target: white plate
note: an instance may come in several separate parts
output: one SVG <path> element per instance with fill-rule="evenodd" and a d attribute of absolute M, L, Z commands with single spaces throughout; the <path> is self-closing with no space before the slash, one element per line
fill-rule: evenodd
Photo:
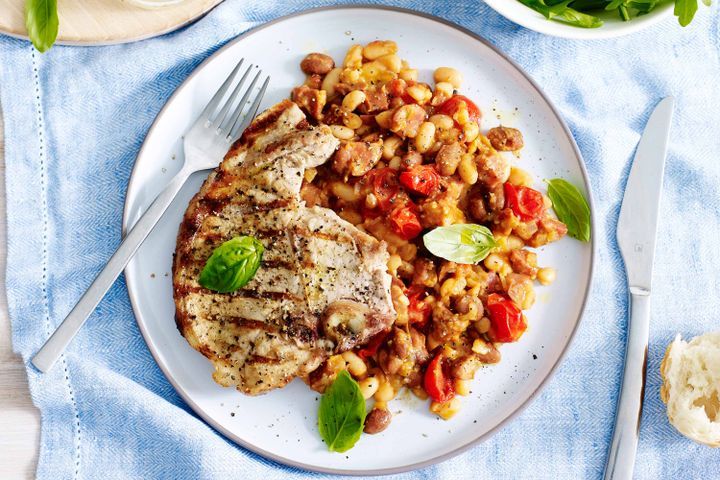
<path fill-rule="evenodd" d="M 673 3 L 668 3 L 659 6 L 649 13 L 635 18 L 630 21 L 624 21 L 618 17 L 617 12 L 602 12 L 598 15 L 604 22 L 603 26 L 596 28 L 581 28 L 555 21 L 549 21 L 544 16 L 521 3 L 517 0 L 484 0 L 489 6 L 508 19 L 520 25 L 538 32 L 559 37 L 578 39 L 598 39 L 616 37 L 633 33 L 656 24 L 672 15 Z"/>
<path fill-rule="evenodd" d="M 558 267 L 558 280 L 550 287 L 539 287 L 537 305 L 528 313 L 530 328 L 519 343 L 502 347 L 503 362 L 479 371 L 470 397 L 462 398 L 463 410 L 449 422 L 440 421 L 428 411 L 427 403 L 404 394 L 390 404 L 394 415 L 391 427 L 380 435 L 366 435 L 346 454 L 329 453 L 320 439 L 316 426 L 317 395 L 298 379 L 285 388 L 254 399 L 215 384 L 211 378 L 212 364 L 188 345 L 175 326 L 170 272 L 177 230 L 185 208 L 206 175 L 195 174 L 126 269 L 127 286 L 138 324 L 157 363 L 185 401 L 207 422 L 231 440 L 266 457 L 309 470 L 350 474 L 379 474 L 415 469 L 451 457 L 494 431 L 534 397 L 565 351 L 582 313 L 589 288 L 593 255 L 593 246 L 567 238 L 540 251 L 540 264 Z M 268 106 L 287 96 L 291 87 L 304 81 L 298 63 L 308 51 L 326 51 L 339 60 L 351 43 L 364 43 L 381 37 L 397 40 L 401 54 L 420 70 L 421 77 L 429 81 L 434 66 L 455 66 L 465 74 L 463 93 L 476 100 L 485 114 L 485 128 L 501 123 L 520 128 L 526 135 L 521 164 L 539 179 L 561 176 L 588 190 L 587 176 L 571 134 L 542 92 L 519 68 L 479 37 L 445 22 L 408 11 L 374 8 L 341 8 L 310 11 L 272 22 L 237 38 L 206 61 L 177 89 L 154 123 L 139 154 L 128 189 L 123 225 L 132 224 L 181 165 L 180 137 L 240 57 L 259 64 L 273 77 L 263 106 Z"/>

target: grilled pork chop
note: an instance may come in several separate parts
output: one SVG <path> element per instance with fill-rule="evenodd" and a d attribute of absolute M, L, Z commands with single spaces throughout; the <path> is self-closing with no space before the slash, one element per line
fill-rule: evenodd
<path fill-rule="evenodd" d="M 283 386 L 297 376 L 304 377 L 317 368 L 329 355 L 353 348 L 390 325 L 395 317 L 390 294 L 391 279 L 386 266 L 388 255 L 384 245 L 325 208 L 305 206 L 299 195 L 304 170 L 324 163 L 336 149 L 338 142 L 326 126 L 311 127 L 298 107 L 287 99 L 264 112 L 249 127 L 191 201 L 179 230 L 173 269 L 174 295 L 178 328 L 190 345 L 208 358 L 215 367 L 214 380 L 224 386 L 234 386 L 245 394 L 255 395 Z M 262 264 L 253 279 L 242 289 L 230 294 L 221 294 L 200 287 L 198 279 L 205 262 L 217 246 L 237 235 L 250 235 L 262 242 L 265 248 Z"/>

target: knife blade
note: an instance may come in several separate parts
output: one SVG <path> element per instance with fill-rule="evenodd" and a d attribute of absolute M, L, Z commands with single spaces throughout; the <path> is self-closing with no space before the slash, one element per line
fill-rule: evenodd
<path fill-rule="evenodd" d="M 604 473 L 605 480 L 632 480 L 640 426 L 644 393 L 650 316 L 650 299 L 652 280 L 652 270 L 657 230 L 658 216 L 663 179 L 666 153 L 674 102 L 673 97 L 667 97 L 658 104 L 651 115 L 638 145 L 627 183 L 621 208 L 616 235 L 627 273 L 629 297 L 629 313 L 624 368 L 611 444 Z"/>
<path fill-rule="evenodd" d="M 673 97 L 667 97 L 658 104 L 651 115 L 638 145 L 627 183 L 621 207 L 617 228 L 617 239 L 627 272 L 629 287 L 650 291 L 657 229 L 658 212 L 663 181 L 665 159 L 674 103 Z"/>

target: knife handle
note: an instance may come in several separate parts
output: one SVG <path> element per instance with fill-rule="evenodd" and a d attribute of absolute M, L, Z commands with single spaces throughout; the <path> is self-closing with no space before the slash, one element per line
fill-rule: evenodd
<path fill-rule="evenodd" d="M 617 407 L 611 447 L 605 469 L 604 480 L 632 480 L 633 471 L 638 441 L 645 385 L 648 342 L 650 311 L 650 291 L 635 287 L 630 287 L 630 309 L 628 321 L 628 330 L 623 377 Z"/>

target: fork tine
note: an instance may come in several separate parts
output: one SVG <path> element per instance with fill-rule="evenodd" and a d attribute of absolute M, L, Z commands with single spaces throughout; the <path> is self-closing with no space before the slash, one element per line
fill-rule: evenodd
<path fill-rule="evenodd" d="M 200 117 L 206 121 L 209 121 L 209 117 L 217 107 L 232 83 L 236 75 L 244 61 L 244 58 L 242 58 L 218 90 L 213 96 L 203 111 Z"/>
<path fill-rule="evenodd" d="M 220 111 L 211 121 L 217 125 L 218 125 L 218 133 L 220 130 L 220 125 L 226 121 L 227 113 L 230 108 L 234 103 L 241 89 L 252 69 L 253 65 L 254 64 L 250 64 L 237 85 L 233 90 L 231 94 L 228 98 Z"/>
<path fill-rule="evenodd" d="M 242 122 L 238 126 L 238 121 L 240 118 L 239 113 L 235 119 L 233 125 L 227 138 L 232 139 L 236 138 L 248 126 L 255 116 L 262 100 L 270 80 L 270 76 L 267 76 L 260 90 L 249 109 Z"/>
<path fill-rule="evenodd" d="M 258 79 L 262 72 L 263 71 L 258 71 L 248 88 L 237 105 L 235 110 L 227 118 L 223 120 L 222 125 L 218 128 L 218 132 L 228 132 L 228 137 L 231 129 L 230 127 L 233 126 L 244 109 L 245 105 L 253 91 Z"/>

